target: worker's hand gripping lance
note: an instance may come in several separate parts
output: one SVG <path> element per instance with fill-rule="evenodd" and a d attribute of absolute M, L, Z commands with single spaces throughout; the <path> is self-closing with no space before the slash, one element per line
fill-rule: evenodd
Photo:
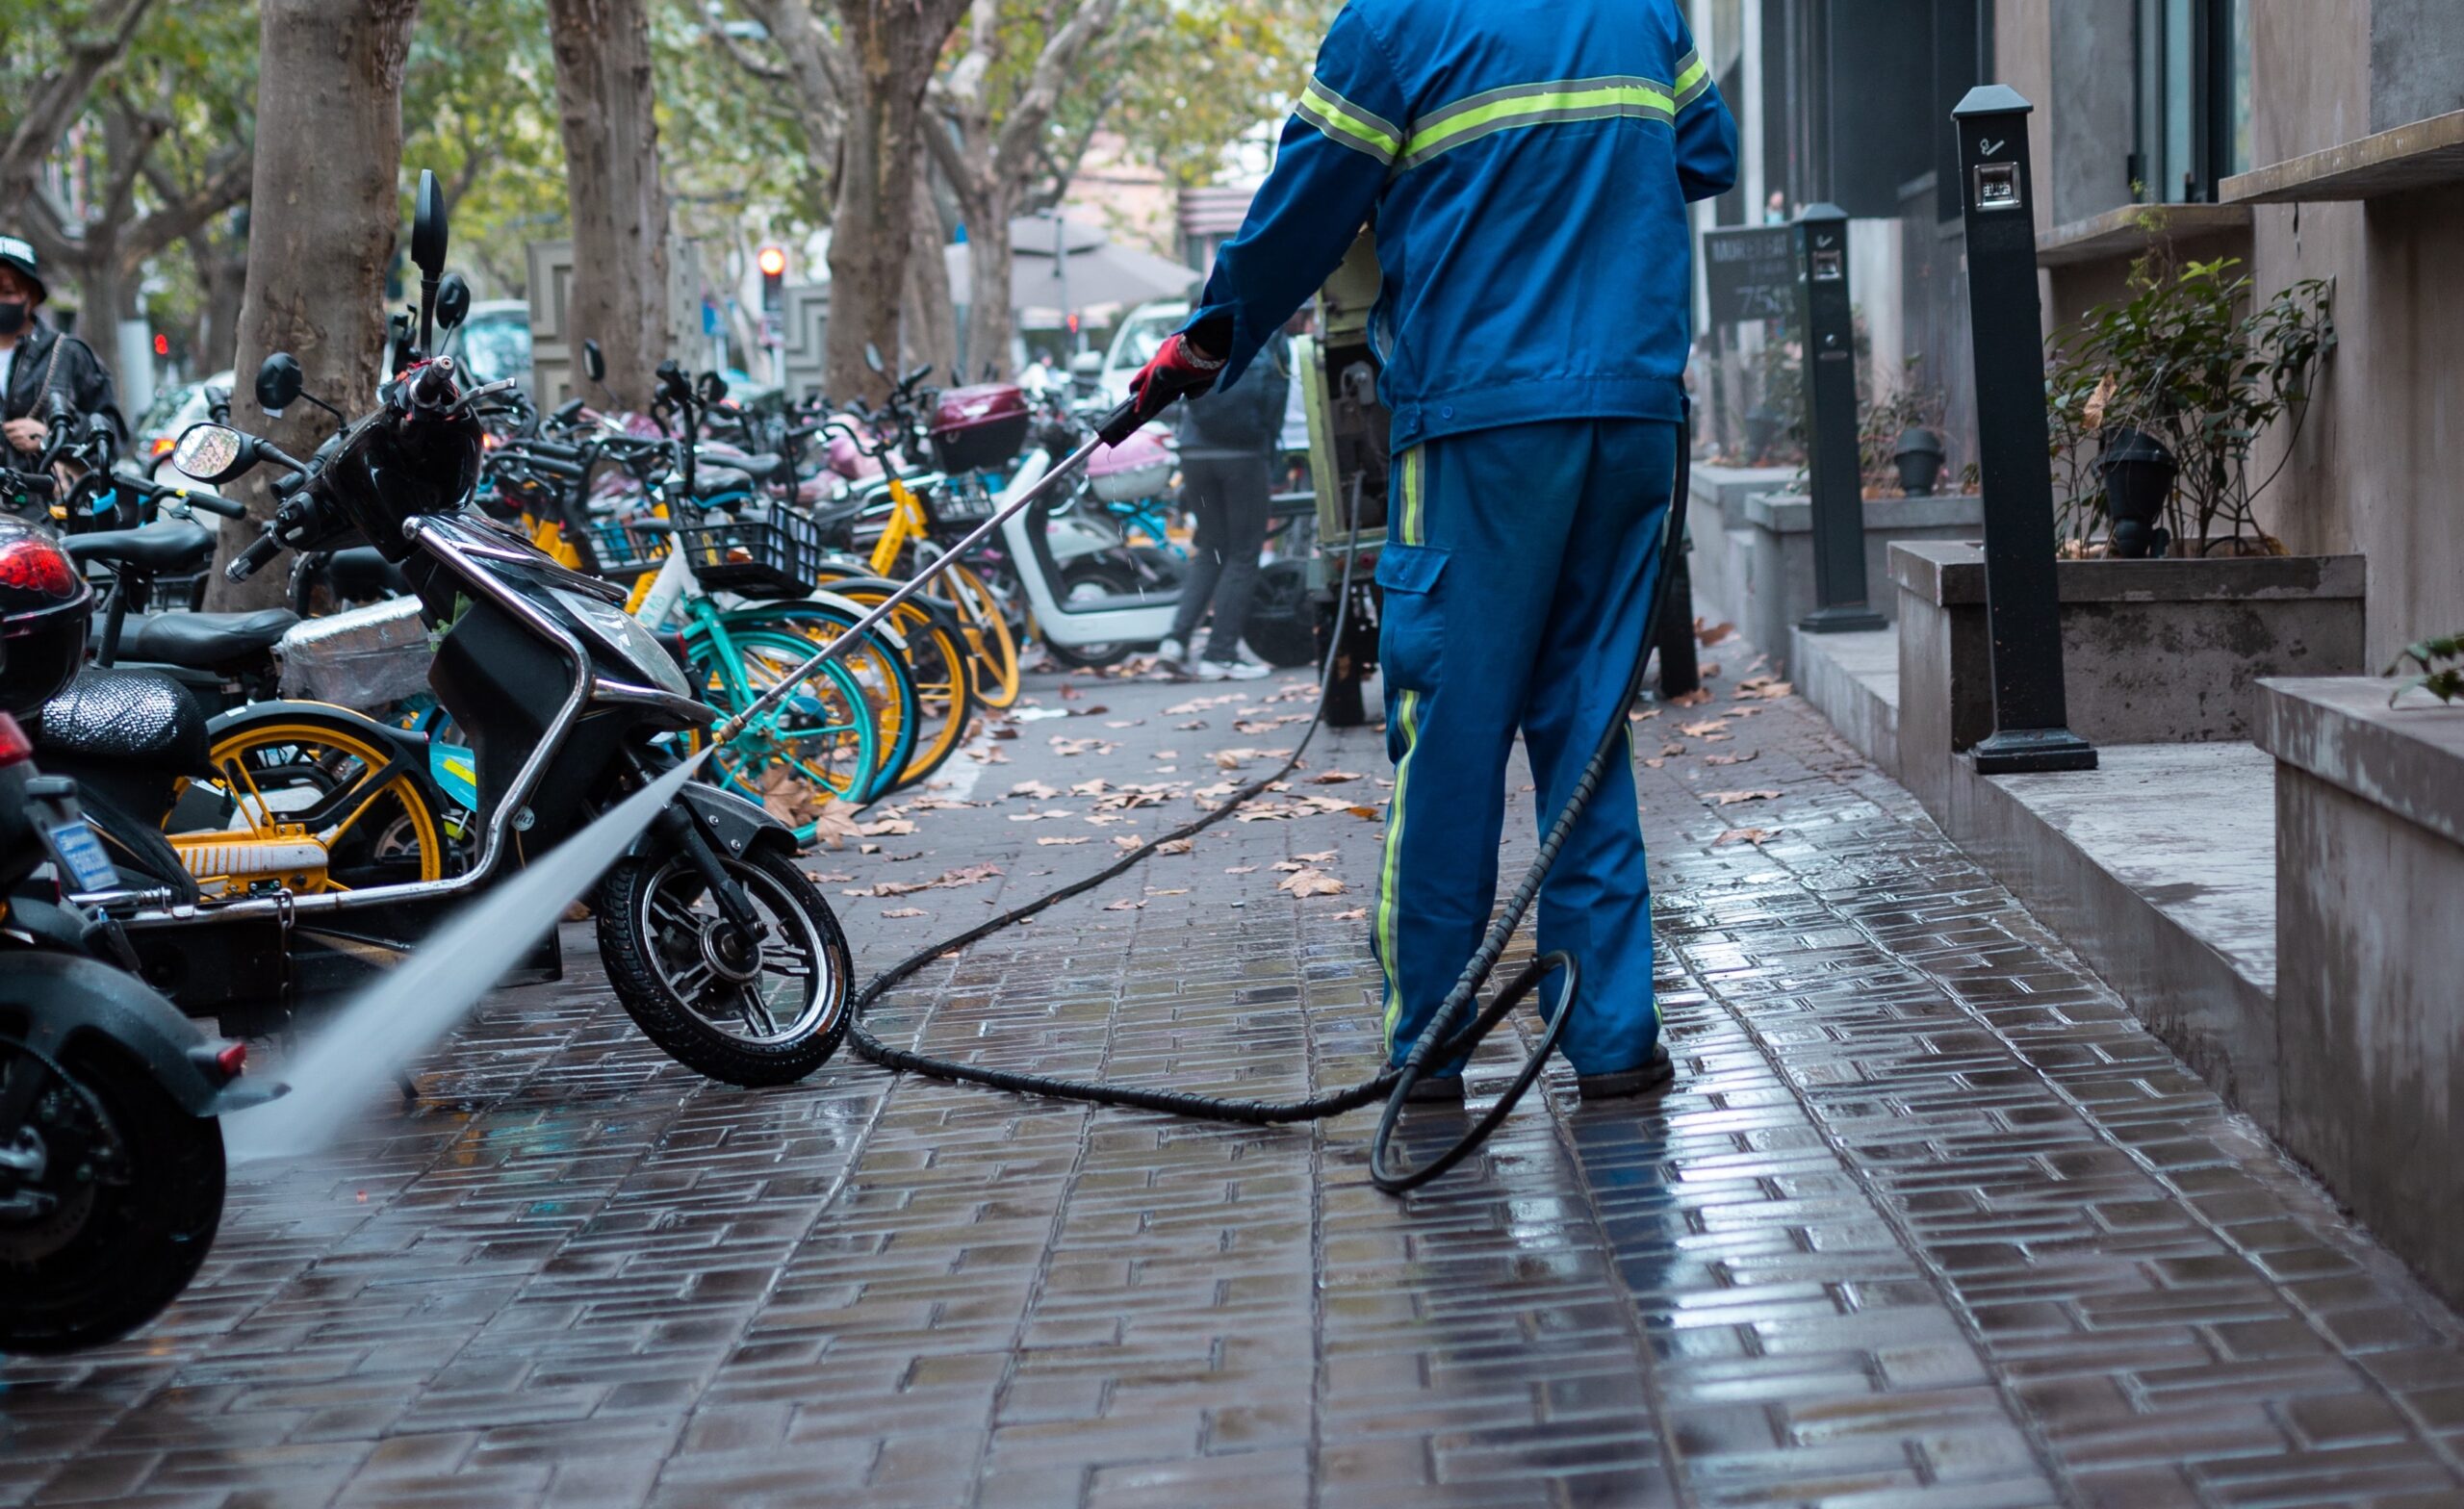
<path fill-rule="evenodd" d="M 767 713 L 852 646 L 1011 518 L 1030 506 L 1068 477 L 1101 447 L 1119 444 L 1155 417 L 1171 397 L 1165 394 L 1150 413 L 1137 396 L 1126 400 L 1103 419 L 1092 437 L 1057 462 L 1039 480 L 994 512 L 956 544 L 920 567 L 916 574 L 757 698 L 717 727 L 710 735 L 714 744 L 725 745 L 736 737 L 752 721 Z"/>

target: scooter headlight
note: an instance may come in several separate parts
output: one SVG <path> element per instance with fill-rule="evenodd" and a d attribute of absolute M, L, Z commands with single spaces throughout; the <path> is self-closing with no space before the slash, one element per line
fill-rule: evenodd
<path fill-rule="evenodd" d="M 645 626 L 614 604 L 561 588 L 550 588 L 552 597 L 608 652 L 651 683 L 683 698 L 694 696 L 693 685 L 658 639 Z"/>

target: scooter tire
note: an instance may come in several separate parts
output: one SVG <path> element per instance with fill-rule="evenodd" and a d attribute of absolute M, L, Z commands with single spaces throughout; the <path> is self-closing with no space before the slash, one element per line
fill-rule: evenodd
<path fill-rule="evenodd" d="M 846 938 L 822 893 L 789 856 L 759 846 L 741 856 L 721 853 L 721 861 L 776 918 L 792 912 L 819 975 L 814 986 L 819 1010 L 805 1007 L 792 1036 L 778 1041 L 753 1042 L 722 1030 L 678 992 L 661 961 L 662 940 L 652 935 L 649 923 L 653 888 L 673 871 L 679 857 L 663 849 L 622 860 L 603 877 L 595 901 L 598 940 L 608 977 L 625 1010 L 652 1041 L 680 1063 L 709 1078 L 743 1087 L 761 1087 L 800 1082 L 828 1061 L 842 1043 L 852 1020 L 853 959 Z"/>
<path fill-rule="evenodd" d="M 90 1115 L 99 1111 L 119 1147 L 115 1178 L 90 1181 L 82 1215 L 70 1232 L 45 1232 L 0 1223 L 0 1353 L 53 1355 L 93 1347 L 127 1334 L 155 1317 L 185 1290 L 212 1247 L 223 1206 L 225 1163 L 219 1124 L 186 1113 L 144 1066 L 114 1042 L 90 1037 L 73 1041 L 59 1069 Z M 24 1072 L 31 1059 L 0 1041 L 0 1061 L 13 1059 L 13 1071 Z"/>

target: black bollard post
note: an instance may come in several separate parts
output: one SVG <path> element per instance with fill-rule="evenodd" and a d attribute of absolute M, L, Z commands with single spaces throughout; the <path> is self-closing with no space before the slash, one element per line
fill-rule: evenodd
<path fill-rule="evenodd" d="M 1806 334 L 1805 381 L 1808 420 L 1810 507 L 1817 606 L 1796 626 L 1811 633 L 1883 629 L 1887 621 L 1869 605 L 1856 392 L 1854 316 L 1849 281 L 1847 215 L 1828 203 L 1809 206 L 1799 215 L 1795 235 Z"/>
<path fill-rule="evenodd" d="M 1953 112 L 1959 142 L 1984 504 L 1988 629 L 1996 731 L 1971 752 L 1981 774 L 2094 769 L 2096 750 L 2067 728 L 2043 372 L 2041 324 L 2027 134 L 2032 104 L 2006 85 L 1982 85 L 1971 90 Z"/>

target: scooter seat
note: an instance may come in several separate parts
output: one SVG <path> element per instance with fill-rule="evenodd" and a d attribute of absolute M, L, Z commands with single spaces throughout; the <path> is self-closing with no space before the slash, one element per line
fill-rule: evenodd
<path fill-rule="evenodd" d="M 206 718 L 189 691 L 167 676 L 147 671 L 90 668 L 42 708 L 35 740 L 38 762 L 60 755 L 67 765 L 59 773 L 75 775 L 74 761 L 110 761 L 159 770 L 192 771 L 205 768 L 209 747 Z"/>
<path fill-rule="evenodd" d="M 135 568 L 150 573 L 186 572 L 201 568 L 213 553 L 214 533 L 193 522 L 168 519 L 141 528 L 65 535 L 60 542 L 71 560 Z"/>
<path fill-rule="evenodd" d="M 119 658 L 137 661 L 152 661 L 196 669 L 211 669 L 262 657 L 300 618 L 289 609 L 270 608 L 244 612 L 174 612 L 131 619 L 122 629 Z"/>
<path fill-rule="evenodd" d="M 402 596 L 411 590 L 402 573 L 373 547 L 362 546 L 334 550 L 326 557 L 325 566 L 328 578 L 337 594 L 356 601 L 378 599 L 390 593 Z"/>

